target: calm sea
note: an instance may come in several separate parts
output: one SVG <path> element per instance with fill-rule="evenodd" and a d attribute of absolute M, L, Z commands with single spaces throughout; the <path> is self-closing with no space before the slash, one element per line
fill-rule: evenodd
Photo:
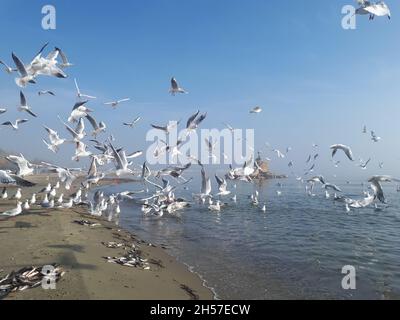
<path fill-rule="evenodd" d="M 149 242 L 167 245 L 168 252 L 203 277 L 220 299 L 400 299 L 400 195 L 393 184 L 385 184 L 384 188 L 389 205 L 353 210 L 347 214 L 344 204 L 325 197 L 324 191 L 318 185 L 315 190 L 317 196 L 309 197 L 305 194 L 304 185 L 294 179 L 278 180 L 256 185 L 237 182 L 237 188 L 230 187 L 238 200 L 236 204 L 231 201 L 229 196 L 224 199 L 227 205 L 219 214 L 210 212 L 207 207 L 196 204 L 180 213 L 180 217 L 165 215 L 160 219 L 144 218 L 138 205 L 130 202 L 123 202 L 120 224 Z M 347 265 L 354 266 L 356 271 L 356 290 L 344 290 L 341 285 L 343 277 L 342 268 Z M 361 182 L 350 184 L 338 182 L 347 196 L 358 198 L 363 197 Z M 199 180 L 188 184 L 189 190 L 180 189 L 176 194 L 191 200 L 191 194 L 199 192 Z M 138 190 L 142 187 L 139 183 L 109 187 L 105 190 L 110 193 L 126 190 Z M 251 205 L 248 196 L 258 190 L 261 205 L 266 204 L 267 212 L 263 213 L 259 208 Z M 277 197 L 277 190 L 283 193 Z"/>

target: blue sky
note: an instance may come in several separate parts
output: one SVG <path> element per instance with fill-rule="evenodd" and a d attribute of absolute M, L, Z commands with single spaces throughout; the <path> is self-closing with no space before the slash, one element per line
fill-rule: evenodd
<path fill-rule="evenodd" d="M 255 128 L 257 148 L 273 159 L 272 168 L 276 171 L 287 171 L 287 160 L 279 160 L 263 146 L 266 141 L 276 148 L 283 150 L 288 146 L 294 148 L 289 158 L 294 160 L 299 174 L 306 168 L 305 161 L 314 143 L 319 143 L 321 159 L 318 170 L 322 172 L 335 172 L 330 161 L 329 145 L 336 143 L 350 144 L 357 157 L 374 160 L 367 172 L 356 169 L 340 155 L 343 165 L 339 173 L 343 176 L 385 173 L 399 176 L 400 151 L 398 145 L 400 113 L 399 109 L 400 45 L 398 41 L 400 2 L 387 0 L 392 12 L 392 20 L 380 18 L 370 22 L 367 17 L 357 18 L 357 30 L 342 30 L 341 25 L 341 9 L 343 5 L 356 3 L 352 1 L 309 0 L 305 1 L 225 0 L 177 1 L 96 1 L 2 1 L 0 58 L 11 64 L 11 51 L 15 52 L 27 63 L 44 43 L 63 48 L 75 66 L 68 70 L 69 78 L 65 80 L 40 78 L 37 85 L 28 87 L 25 92 L 32 107 L 40 116 L 16 133 L 1 127 L 2 148 L 23 153 L 28 157 L 39 157 L 67 164 L 73 149 L 69 145 L 56 156 L 48 152 L 40 139 L 46 136 L 40 125 L 47 125 L 58 130 L 62 136 L 66 135 L 55 116 L 67 117 L 75 100 L 73 78 L 77 77 L 82 91 L 100 98 L 90 104 L 98 120 L 104 120 L 121 145 L 132 151 L 145 148 L 144 138 L 151 122 L 164 123 L 170 120 L 184 119 L 198 109 L 210 114 L 203 127 L 220 128 L 224 120 L 238 128 Z M 7 106 L 10 112 L 0 116 L 2 121 L 23 116 L 14 109 L 18 104 L 18 90 L 11 76 L 0 73 L 0 106 Z M 41 7 L 51 3 L 57 8 L 57 31 L 46 31 L 41 28 Z M 170 77 L 174 75 L 191 94 L 175 97 L 168 95 Z M 128 96 L 134 100 L 113 111 L 104 106 L 103 102 Z M 361 131 L 364 123 L 384 139 L 375 145 Z M 144 118 L 137 128 L 132 130 L 121 127 L 121 123 L 137 116 Z M 53 89 L 58 97 L 37 97 L 38 89 Z M 249 110 L 257 105 L 263 106 L 264 112 L 256 116 L 249 115 Z M 384 172 L 378 169 L 378 161 L 386 162 Z"/>

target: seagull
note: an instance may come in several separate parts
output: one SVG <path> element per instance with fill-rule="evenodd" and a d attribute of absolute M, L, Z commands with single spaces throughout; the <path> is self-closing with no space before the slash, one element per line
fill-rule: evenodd
<path fill-rule="evenodd" d="M 263 110 L 261 107 L 258 106 L 254 108 L 250 111 L 250 113 L 255 114 L 261 113 Z"/>
<path fill-rule="evenodd" d="M 171 131 L 171 130 L 175 128 L 179 125 L 180 121 L 170 121 L 168 125 L 164 126 L 160 126 L 152 124 L 151 123 L 151 127 L 153 127 L 155 129 L 163 131 L 168 135 Z"/>
<path fill-rule="evenodd" d="M 171 80 L 171 87 L 169 91 L 170 94 L 174 96 L 179 93 L 182 94 L 188 94 L 188 92 L 184 90 L 184 89 L 180 87 L 176 79 L 173 77 Z"/>
<path fill-rule="evenodd" d="M 388 16 L 388 19 L 391 19 L 391 13 L 389 8 L 384 1 L 380 1 L 376 3 L 372 3 L 371 1 L 365 0 L 357 0 L 357 1 L 360 6 L 360 7 L 356 9 L 356 14 L 361 15 L 369 15 L 369 20 L 373 20 L 375 16 Z"/>
<path fill-rule="evenodd" d="M 0 115 L 7 112 L 7 109 L 5 108 L 0 108 Z"/>
<path fill-rule="evenodd" d="M 25 111 L 26 112 L 30 114 L 31 116 L 36 117 L 37 117 L 37 115 L 33 113 L 31 107 L 28 106 L 27 103 L 25 96 L 21 90 L 20 93 L 20 105 L 18 109 L 21 112 Z"/>
<path fill-rule="evenodd" d="M 382 169 L 383 169 L 384 165 L 384 162 L 380 162 L 379 164 L 379 168 Z"/>
<path fill-rule="evenodd" d="M 125 99 L 115 100 L 117 101 L 107 102 L 103 104 L 106 105 L 110 105 L 113 109 L 117 109 L 116 108 L 120 103 L 129 101 L 132 99 L 128 98 L 123 98 Z"/>
<path fill-rule="evenodd" d="M 276 149 L 275 149 L 272 151 L 276 153 L 278 158 L 283 158 L 281 159 L 285 158 L 285 156 L 280 150 Z"/>
<path fill-rule="evenodd" d="M 83 118 L 79 118 L 78 124 L 75 130 L 61 120 L 61 118 L 58 119 L 63 123 L 67 130 L 72 136 L 73 138 L 73 142 L 79 142 L 86 136 L 86 132 L 84 132 L 85 125 L 84 124 Z"/>
<path fill-rule="evenodd" d="M 33 167 L 31 169 L 32 165 L 22 154 L 19 156 L 10 155 L 4 158 L 18 167 L 17 174 L 19 177 L 23 177 L 29 175 L 31 175 L 34 171 Z"/>
<path fill-rule="evenodd" d="M 15 79 L 16 84 L 20 87 L 26 87 L 28 83 L 32 83 L 35 84 L 35 78 L 33 75 L 29 74 L 28 73 L 23 62 L 13 53 L 12 52 L 12 57 L 15 64 L 20 75 L 20 77 Z"/>
<path fill-rule="evenodd" d="M 371 160 L 371 158 L 370 158 L 363 164 L 358 165 L 360 166 L 362 170 L 366 170 L 368 165 Z"/>
<path fill-rule="evenodd" d="M 10 74 L 14 72 L 19 71 L 16 69 L 14 69 L 7 65 L 7 64 L 0 60 L 0 64 L 4 66 L 5 73 L 6 71 L 9 75 Z"/>
<path fill-rule="evenodd" d="M 342 192 L 342 190 L 337 186 L 333 184 L 327 183 L 323 185 L 325 186 L 324 187 L 326 190 L 331 189 L 338 192 Z"/>
<path fill-rule="evenodd" d="M 207 115 L 207 113 L 200 115 L 199 116 L 200 112 L 199 110 L 189 118 L 186 125 L 186 130 L 187 128 L 188 132 L 196 130 L 202 122 L 206 119 Z"/>
<path fill-rule="evenodd" d="M 206 145 L 209 155 L 210 158 L 215 159 L 217 158 L 216 155 L 213 154 L 213 152 L 215 148 L 218 143 L 218 141 L 215 141 L 213 144 L 210 139 L 205 138 L 205 141 Z"/>
<path fill-rule="evenodd" d="M 367 127 L 368 126 L 364 125 L 362 133 L 365 134 L 367 133 Z"/>
<path fill-rule="evenodd" d="M 36 184 L 26 180 L 16 175 L 8 173 L 4 170 L 0 170 L 0 185 L 3 186 L 7 186 L 28 187 L 32 187 L 36 185 Z"/>
<path fill-rule="evenodd" d="M 87 116 L 88 114 L 89 113 L 94 111 L 90 109 L 85 106 L 85 104 L 89 101 L 83 101 L 75 104 L 71 113 L 70 117 L 68 118 L 68 122 L 76 122 L 81 118 L 83 118 Z"/>
<path fill-rule="evenodd" d="M 141 119 L 141 117 L 139 117 L 135 118 L 132 122 L 129 122 L 123 123 L 123 125 L 133 128 L 137 122 L 138 123 Z"/>
<path fill-rule="evenodd" d="M 103 132 L 105 132 L 106 128 L 107 128 L 105 123 L 101 121 L 98 124 L 97 122 L 91 115 L 87 114 L 86 117 L 89 121 L 93 128 L 93 130 L 92 134 L 95 138 L 100 134 Z"/>
<path fill-rule="evenodd" d="M 47 90 L 42 90 L 38 92 L 38 94 L 39 96 L 48 94 L 49 95 L 55 96 L 54 92 Z"/>
<path fill-rule="evenodd" d="M 4 200 L 8 198 L 7 188 L 5 186 L 2 191 L 1 199 L 2 198 Z"/>
<path fill-rule="evenodd" d="M 399 181 L 398 179 L 394 179 L 389 176 L 373 176 L 367 181 L 371 183 L 371 187 L 374 192 L 375 198 L 377 198 L 380 202 L 385 203 L 386 203 L 385 197 L 383 191 L 381 184 L 381 182 L 390 182 L 394 181 L 398 182 Z"/>
<path fill-rule="evenodd" d="M 22 204 L 21 202 L 17 202 L 17 207 L 13 209 L 6 211 L 0 214 L 1 215 L 3 216 L 14 217 L 22 213 Z"/>
<path fill-rule="evenodd" d="M 3 125 L 7 125 L 12 127 L 13 129 L 13 130 L 17 131 L 19 128 L 19 124 L 25 123 L 29 121 L 26 119 L 18 119 L 13 123 L 10 121 L 8 121 L 1 124 Z"/>
<path fill-rule="evenodd" d="M 221 211 L 221 205 L 220 201 L 217 201 L 215 205 L 214 204 L 210 204 L 208 208 L 210 211 L 219 212 Z"/>
<path fill-rule="evenodd" d="M 325 181 L 324 177 L 322 175 L 316 176 L 306 181 L 309 183 L 313 183 L 318 182 L 324 185 L 326 184 Z"/>
<path fill-rule="evenodd" d="M 93 153 L 87 150 L 87 145 L 86 145 L 81 141 L 77 141 L 76 144 L 75 154 L 72 158 L 73 161 L 75 161 L 79 162 L 80 158 L 87 157 L 91 156 L 92 154 Z"/>
<path fill-rule="evenodd" d="M 66 139 L 61 139 L 56 131 L 52 129 L 45 126 L 44 127 L 47 132 L 48 132 L 48 136 L 50 143 L 49 145 L 45 140 L 43 140 L 50 150 L 54 152 L 55 153 L 57 153 L 59 149 L 59 146 L 66 142 Z"/>
<path fill-rule="evenodd" d="M 89 99 L 96 99 L 96 97 L 84 94 L 82 94 L 80 90 L 76 79 L 74 79 L 75 85 L 77 92 L 77 97 L 80 99 L 84 98 Z"/>
<path fill-rule="evenodd" d="M 215 194 L 218 196 L 225 196 L 231 194 L 231 191 L 228 191 L 227 188 L 227 184 L 226 180 L 222 178 L 222 179 L 215 175 L 216 180 L 218 184 L 218 187 L 219 193 Z"/>
<path fill-rule="evenodd" d="M 381 139 L 381 137 L 377 136 L 374 131 L 371 131 L 371 140 L 376 143 L 380 141 Z"/>
<path fill-rule="evenodd" d="M 333 145 L 329 148 L 333 150 L 332 153 L 332 157 L 334 157 L 338 150 L 342 150 L 351 161 L 354 161 L 353 155 L 351 150 L 348 146 L 340 144 L 335 144 L 337 145 Z"/>
<path fill-rule="evenodd" d="M 67 57 L 63 51 L 59 48 L 56 47 L 55 49 L 59 54 L 62 60 L 62 64 L 59 65 L 62 69 L 67 68 L 73 66 L 73 64 L 68 61 Z"/>
<path fill-rule="evenodd" d="M 234 133 L 236 129 L 235 129 L 230 125 L 226 123 L 223 123 L 226 128 L 233 133 Z"/>

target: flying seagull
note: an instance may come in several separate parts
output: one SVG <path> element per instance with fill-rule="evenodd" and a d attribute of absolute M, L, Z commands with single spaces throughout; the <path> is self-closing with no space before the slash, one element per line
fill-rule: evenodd
<path fill-rule="evenodd" d="M 84 94 L 82 94 L 80 90 L 76 79 L 74 79 L 75 85 L 77 92 L 77 97 L 80 99 L 84 98 L 91 99 L 96 99 L 96 97 Z"/>
<path fill-rule="evenodd" d="M 47 90 L 42 90 L 38 92 L 38 94 L 39 96 L 48 94 L 49 95 L 55 96 L 54 92 Z"/>
<path fill-rule="evenodd" d="M 137 122 L 138 123 L 141 119 L 141 117 L 139 117 L 135 118 L 132 122 L 124 122 L 123 125 L 133 128 Z"/>
<path fill-rule="evenodd" d="M 31 107 L 27 105 L 27 102 L 25 96 L 21 90 L 20 93 L 20 105 L 18 109 L 21 112 L 25 111 L 26 112 L 30 114 L 31 116 L 36 117 L 37 117 L 37 115 L 33 113 Z"/>
<path fill-rule="evenodd" d="M 171 87 L 169 91 L 170 94 L 174 96 L 179 93 L 182 94 L 188 94 L 188 92 L 184 90 L 184 89 L 180 87 L 176 79 L 173 77 L 171 80 Z"/>
<path fill-rule="evenodd" d="M 18 130 L 19 128 L 19 124 L 21 124 L 29 121 L 26 119 L 18 119 L 13 123 L 10 121 L 9 121 L 2 123 L 2 125 L 6 125 L 11 126 L 14 130 Z"/>
<path fill-rule="evenodd" d="M 28 83 L 31 83 L 36 84 L 35 79 L 33 75 L 29 74 L 28 73 L 23 62 L 13 53 L 12 52 L 12 57 L 15 64 L 20 75 L 20 77 L 15 79 L 16 84 L 20 87 L 26 87 Z"/>
<path fill-rule="evenodd" d="M 58 65 L 62 68 L 65 68 L 73 66 L 73 64 L 68 61 L 67 57 L 64 52 L 60 49 L 56 47 L 55 49 L 59 54 L 62 60 L 62 64 Z"/>
<path fill-rule="evenodd" d="M 351 148 L 345 145 L 339 144 L 335 144 L 337 145 L 333 145 L 329 148 L 332 150 L 332 157 L 334 157 L 338 150 L 342 150 L 351 161 L 354 161 L 354 158 L 352 153 Z"/>
<path fill-rule="evenodd" d="M 250 112 L 250 113 L 255 114 L 261 113 L 263 110 L 262 108 L 257 106 L 258 107 L 253 108 Z"/>
<path fill-rule="evenodd" d="M 4 66 L 5 73 L 6 71 L 9 75 L 10 74 L 14 72 L 19 71 L 16 69 L 14 69 L 7 65 L 7 64 L 0 60 L 0 64 Z"/>
<path fill-rule="evenodd" d="M 103 104 L 108 105 L 115 109 L 116 109 L 116 108 L 120 103 L 129 101 L 132 99 L 128 98 L 124 98 L 126 99 L 115 100 L 117 101 L 107 102 Z"/>
<path fill-rule="evenodd" d="M 360 6 L 356 11 L 356 14 L 361 15 L 369 15 L 369 20 L 373 20 L 375 16 L 388 16 L 388 19 L 391 19 L 391 13 L 389 8 L 384 1 L 380 1 L 376 3 L 372 3 L 371 1 L 365 0 L 357 0 L 357 1 Z"/>

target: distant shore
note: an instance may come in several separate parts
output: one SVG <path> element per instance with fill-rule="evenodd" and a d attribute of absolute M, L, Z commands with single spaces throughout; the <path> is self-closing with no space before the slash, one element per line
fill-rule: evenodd
<path fill-rule="evenodd" d="M 17 300 L 21 299 L 46 300 L 72 299 L 127 300 L 145 300 L 149 299 L 172 300 L 198 299 L 203 300 L 213 299 L 213 293 L 203 285 L 202 280 L 175 259 L 167 254 L 163 248 L 146 243 L 137 237 L 113 224 L 86 214 L 80 208 L 66 209 L 45 209 L 35 205 L 31 210 L 13 218 L 0 217 L 0 280 L 9 273 L 30 266 L 41 266 L 57 263 L 65 270 L 65 274 L 58 283 L 55 290 L 45 290 L 40 287 L 8 294 L 5 299 Z M 130 267 L 108 262 L 106 257 L 120 257 L 125 255 L 133 245 L 150 268 Z M 38 183 L 36 187 L 23 189 L 23 199 L 29 199 L 32 193 L 37 192 L 49 182 L 45 175 L 28 177 L 28 180 Z M 0 213 L 15 206 L 15 200 L 0 200 Z M 79 224 L 74 221 L 87 220 L 97 225 L 92 227 Z M 108 248 L 107 243 L 119 243 L 119 248 Z M 13 190 L 9 189 L 9 197 L 13 196 Z M 64 189 L 59 191 L 68 194 Z"/>

